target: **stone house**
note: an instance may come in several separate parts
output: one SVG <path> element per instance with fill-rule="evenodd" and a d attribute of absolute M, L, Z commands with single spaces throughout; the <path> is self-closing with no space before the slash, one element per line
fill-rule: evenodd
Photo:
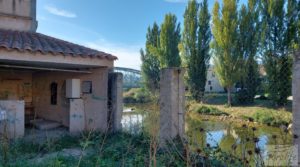
<path fill-rule="evenodd" d="M 25 124 L 30 123 L 34 124 L 38 128 L 45 129 L 62 125 L 68 128 L 70 132 L 79 132 L 85 130 L 107 131 L 110 125 L 109 122 L 113 111 L 121 111 L 121 93 L 113 89 L 118 88 L 117 84 L 121 84 L 122 77 L 110 74 L 110 70 L 114 65 L 114 61 L 118 58 L 110 54 L 88 48 L 69 42 L 38 33 L 36 31 L 38 24 L 36 20 L 36 0 L 6 0 L 0 2 L 0 125 L 2 121 L 0 132 L 3 132 L 3 121 L 7 126 L 10 138 L 18 137 L 22 137 L 24 133 Z M 112 76 L 111 83 L 108 84 L 110 75 Z M 117 122 L 115 126 L 120 126 Z M 110 102 L 111 99 L 114 103 Z"/>

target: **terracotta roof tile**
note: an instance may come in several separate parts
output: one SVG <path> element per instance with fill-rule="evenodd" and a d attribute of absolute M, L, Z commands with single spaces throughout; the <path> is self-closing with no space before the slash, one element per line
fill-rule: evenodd
<path fill-rule="evenodd" d="M 6 30 L 0 29 L 0 48 L 4 48 L 10 50 L 14 49 L 20 51 L 40 52 L 44 54 L 59 54 L 76 56 L 89 57 L 94 57 L 103 59 L 105 58 L 111 60 L 115 60 L 118 58 L 110 54 L 92 49 L 72 43 L 62 40 L 48 36 L 43 34 L 30 32 L 25 32 Z"/>

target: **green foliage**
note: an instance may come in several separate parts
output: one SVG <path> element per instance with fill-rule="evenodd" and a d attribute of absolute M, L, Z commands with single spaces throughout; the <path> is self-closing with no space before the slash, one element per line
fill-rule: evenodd
<path fill-rule="evenodd" d="M 227 113 L 223 112 L 218 109 L 214 107 L 206 106 L 202 105 L 204 106 L 200 106 L 196 111 L 197 113 L 205 115 L 213 115 L 217 116 L 224 115 L 230 115 Z"/>
<path fill-rule="evenodd" d="M 207 69 L 209 65 L 210 56 L 209 51 L 209 44 L 211 36 L 210 28 L 209 23 L 210 19 L 210 15 L 208 9 L 207 0 L 203 1 L 200 5 L 200 10 L 199 12 L 199 4 L 194 0 L 189 2 L 184 15 L 184 23 L 183 42 L 183 46 L 184 56 L 186 60 L 188 67 L 188 82 L 191 92 L 193 99 L 198 100 L 196 101 L 201 101 L 204 95 L 207 73 Z"/>
<path fill-rule="evenodd" d="M 253 103 L 257 90 L 259 77 L 259 73 L 258 64 L 256 60 L 257 49 L 259 45 L 260 31 L 259 32 L 260 27 L 259 20 L 259 7 L 258 0 L 249 0 L 247 6 L 243 5 L 242 6 L 239 13 L 239 51 L 244 60 L 242 66 L 247 68 L 242 68 L 241 73 L 242 71 L 241 78 L 241 88 L 244 90 L 241 92 L 239 92 L 237 98 L 239 103 Z"/>
<path fill-rule="evenodd" d="M 266 124 L 272 126 L 276 126 L 278 127 L 282 125 L 286 125 L 290 122 L 288 122 L 278 114 L 276 114 L 276 115 L 269 112 L 263 111 L 264 112 L 260 111 L 258 111 L 254 113 L 252 117 L 253 117 L 254 121 L 264 124 Z"/>
<path fill-rule="evenodd" d="M 181 67 L 181 59 L 179 55 L 179 44 L 181 36 L 180 33 L 180 24 L 177 24 L 177 19 L 175 15 L 171 14 L 167 14 L 163 23 L 160 30 L 155 22 L 153 26 L 148 28 L 146 44 L 146 51 L 141 50 L 142 68 L 142 72 L 144 87 L 148 90 L 153 94 L 157 91 L 159 87 L 160 73 L 160 68 L 175 67 Z"/>
<path fill-rule="evenodd" d="M 241 66 L 243 63 L 243 57 L 238 53 L 239 49 L 238 31 L 237 2 L 236 0 L 224 0 L 222 8 L 220 14 L 220 6 L 219 2 L 216 2 L 213 9 L 213 16 L 212 23 L 213 21 L 212 33 L 214 37 L 213 40 L 212 46 L 214 57 L 214 68 L 219 80 L 221 85 L 227 88 L 228 96 L 228 105 L 231 105 L 231 89 L 234 85 L 240 78 L 242 73 L 241 70 Z"/>
<path fill-rule="evenodd" d="M 181 36 L 180 33 L 180 25 L 181 24 L 177 23 L 177 19 L 175 15 L 171 14 L 167 14 L 165 17 L 164 21 L 161 26 L 160 39 L 160 44 L 158 48 L 152 47 L 151 52 L 152 53 L 159 56 L 160 66 L 160 68 L 175 67 L 180 67 L 181 65 L 181 60 L 179 54 L 179 44 Z"/>
<path fill-rule="evenodd" d="M 146 103 L 151 101 L 151 96 L 148 91 L 142 88 L 133 88 L 123 94 L 123 99 L 124 103 Z"/>
<path fill-rule="evenodd" d="M 22 151 L 23 152 L 12 157 L 6 166 L 23 167 L 58 167 L 79 166 L 77 167 L 94 166 L 108 167 L 115 166 L 148 166 L 149 162 L 149 148 L 151 140 L 147 134 L 139 134 L 133 135 L 125 133 L 118 133 L 105 135 L 97 133 L 90 133 L 72 139 L 72 137 L 58 139 L 52 147 L 57 147 L 56 144 L 61 143 L 67 143 L 68 139 L 78 141 L 75 143 L 72 142 L 72 148 L 82 148 L 79 141 L 85 141 L 91 144 L 87 150 L 87 154 L 81 157 L 61 154 L 63 152 L 48 152 L 34 149 L 25 151 L 21 150 L 28 144 L 31 146 L 31 144 L 25 141 L 19 141 L 23 147 L 17 148 Z M 162 149 L 157 152 L 156 155 L 157 166 L 186 166 L 186 160 L 181 158 L 186 155 L 184 154 L 185 148 L 181 140 L 176 139 L 168 146 L 167 150 Z M 202 166 L 205 164 L 209 166 L 225 166 L 224 162 L 226 158 L 231 156 L 216 149 L 207 148 L 203 151 L 210 157 L 205 159 L 201 156 L 192 150 L 190 150 L 191 163 L 194 166 Z M 11 152 L 15 147 L 9 147 Z M 61 147 L 63 149 L 69 147 Z M 0 166 L 2 165 L 0 160 Z"/>
<path fill-rule="evenodd" d="M 251 100 L 249 93 L 248 95 L 248 91 L 245 89 L 241 89 L 243 90 L 238 91 L 235 96 L 236 102 L 239 104 L 248 104 L 253 102 L 249 101 L 250 98 Z"/>
<path fill-rule="evenodd" d="M 157 48 L 159 45 L 159 39 L 160 31 L 158 25 L 154 22 L 153 27 L 149 27 L 147 32 L 146 39 L 146 46 L 145 53 L 142 49 L 141 52 L 141 56 L 142 64 L 141 68 L 143 81 L 145 88 L 151 92 L 154 93 L 158 90 L 159 86 L 160 74 L 160 63 L 158 57 L 158 55 L 155 55 L 150 52 L 150 48 L 152 47 Z"/>
<path fill-rule="evenodd" d="M 290 50 L 293 49 L 295 41 L 297 41 L 297 33 L 296 22 L 298 15 L 293 13 L 297 13 L 296 4 L 295 0 L 288 0 L 287 6 L 287 10 L 285 10 L 285 6 L 286 2 L 285 0 L 263 0 L 261 4 L 262 30 L 262 42 L 263 62 L 267 73 L 268 87 L 268 93 L 270 94 L 270 98 L 278 105 L 287 105 L 287 98 L 290 94 L 291 84 L 291 71 L 292 65 L 291 61 Z"/>

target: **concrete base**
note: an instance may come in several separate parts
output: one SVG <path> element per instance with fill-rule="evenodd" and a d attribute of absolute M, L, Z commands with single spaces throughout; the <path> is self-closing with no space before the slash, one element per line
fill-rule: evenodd
<path fill-rule="evenodd" d="M 173 140 L 176 136 L 183 137 L 184 135 L 184 128 L 185 120 L 184 116 L 185 112 L 185 88 L 183 78 L 184 74 L 184 70 L 177 68 L 168 68 L 166 69 L 162 69 L 161 73 L 160 90 L 160 141 L 162 145 L 166 140 Z"/>

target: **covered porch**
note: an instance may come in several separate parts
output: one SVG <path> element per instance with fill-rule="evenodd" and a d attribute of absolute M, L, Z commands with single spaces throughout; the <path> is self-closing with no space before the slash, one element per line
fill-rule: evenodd
<path fill-rule="evenodd" d="M 15 62 L 13 63 L 6 62 L 0 64 L 0 91 L 1 121 L 7 123 L 6 127 L 10 137 L 20 137 L 24 135 L 26 125 L 31 125 L 41 130 L 45 130 L 61 126 L 65 127 L 71 132 L 79 132 L 85 130 L 97 130 L 104 131 L 107 127 L 107 96 L 108 74 L 108 67 L 82 66 L 76 66 L 68 64 L 55 64 L 41 63 L 37 64 L 33 62 Z M 1 129 L 3 129 L 4 123 L 2 123 Z"/>
<path fill-rule="evenodd" d="M 0 29 L 0 133 L 5 134 L 7 133 L 9 138 L 15 138 L 24 136 L 25 130 L 25 124 L 33 124 L 35 128 L 46 129 L 58 126 L 62 126 L 67 128 L 69 132 L 76 133 L 84 130 L 105 131 L 109 128 L 108 120 L 110 119 L 108 106 L 115 103 L 108 103 L 108 94 L 116 92 L 108 89 L 109 83 L 109 71 L 114 65 L 114 61 L 118 58 L 112 55 L 38 33 L 13 31 Z M 120 107 L 110 107 L 115 110 L 121 110 Z M 109 85 L 113 89 L 118 88 L 113 86 Z"/>

